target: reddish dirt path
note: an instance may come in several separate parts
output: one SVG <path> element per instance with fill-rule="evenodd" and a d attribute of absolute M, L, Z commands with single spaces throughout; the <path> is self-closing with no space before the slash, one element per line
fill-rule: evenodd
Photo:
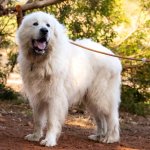
<path fill-rule="evenodd" d="M 50 148 L 40 146 L 38 142 L 31 142 L 25 141 L 23 137 L 27 134 L 32 132 L 33 127 L 32 120 L 31 111 L 28 105 L 24 104 L 20 105 L 16 105 L 8 104 L 0 102 L 0 150 L 48 150 L 52 149 L 57 150 L 136 150 L 134 149 L 143 150 L 150 150 L 150 118 L 139 117 L 130 115 L 125 113 L 121 115 L 121 142 L 114 144 L 106 144 L 98 143 L 88 140 L 87 136 L 93 132 L 93 127 L 90 120 L 87 115 L 85 116 L 77 114 L 75 115 L 69 115 L 69 116 L 64 127 L 63 126 L 63 131 L 56 147 Z"/>

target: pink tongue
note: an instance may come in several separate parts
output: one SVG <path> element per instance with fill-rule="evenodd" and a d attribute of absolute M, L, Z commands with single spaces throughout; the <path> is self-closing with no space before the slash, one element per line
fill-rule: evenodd
<path fill-rule="evenodd" d="M 40 50 L 44 50 L 46 47 L 46 42 L 41 42 L 35 41 L 34 46 L 39 48 Z"/>

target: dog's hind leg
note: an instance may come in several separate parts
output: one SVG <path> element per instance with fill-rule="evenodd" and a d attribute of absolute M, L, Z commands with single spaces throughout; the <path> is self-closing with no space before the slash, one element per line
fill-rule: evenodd
<path fill-rule="evenodd" d="M 33 111 L 34 127 L 34 131 L 33 133 L 26 136 L 25 137 L 26 140 L 33 141 L 39 141 L 40 139 L 43 135 L 43 129 L 46 123 L 46 114 L 47 104 L 43 102 L 40 103 L 32 106 L 33 108 L 32 107 Z"/>
<path fill-rule="evenodd" d="M 104 137 L 106 135 L 107 129 L 107 125 L 106 120 L 104 115 L 97 116 L 96 113 L 94 116 L 97 128 L 96 133 L 89 136 L 87 137 L 90 139 L 95 141 L 99 141 L 99 139 Z"/>
<path fill-rule="evenodd" d="M 101 141 L 105 143 L 111 143 L 118 142 L 120 138 L 119 129 L 119 114 L 118 109 L 120 101 L 120 83 L 121 81 L 120 76 L 119 74 L 115 74 L 109 81 L 109 85 L 108 87 L 109 93 L 106 94 L 110 94 L 106 97 L 108 98 L 109 109 L 108 113 L 106 113 L 105 117 L 106 115 L 107 128 L 107 132 L 105 136 Z"/>
<path fill-rule="evenodd" d="M 106 143 L 111 143 L 118 142 L 120 138 L 119 131 L 119 123 L 118 112 L 114 110 L 114 111 L 107 115 L 106 117 L 107 127 L 108 125 L 107 130 L 108 130 L 105 136 L 106 137 L 101 138 L 100 141 Z"/>
<path fill-rule="evenodd" d="M 109 143 L 118 142 L 119 140 L 119 119 L 118 110 L 120 99 L 120 76 L 116 74 L 111 74 L 104 71 L 103 70 L 97 77 L 90 88 L 89 87 L 87 96 L 88 94 L 87 106 L 92 114 L 93 114 L 96 121 L 97 129 L 97 131 L 96 135 L 92 135 L 88 137 L 93 140 L 97 140 L 105 143 Z"/>

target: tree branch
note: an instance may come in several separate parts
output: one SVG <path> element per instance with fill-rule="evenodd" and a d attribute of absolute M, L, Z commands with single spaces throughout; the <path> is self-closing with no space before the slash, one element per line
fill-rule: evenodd
<path fill-rule="evenodd" d="M 8 0 L 0 0 L 0 9 L 4 10 L 4 9 L 8 2 Z"/>
<path fill-rule="evenodd" d="M 61 1 L 66 1 L 64 0 L 45 0 L 41 1 L 37 1 L 30 3 L 24 4 L 26 5 L 21 6 L 23 12 L 24 11 L 35 9 L 44 7 L 58 3 L 63 2 Z M 16 7 L 12 7 L 10 8 L 5 9 L 1 11 L 0 12 L 0 16 L 7 15 L 7 14 L 16 12 Z"/>
<path fill-rule="evenodd" d="M 65 0 L 45 0 L 41 1 L 36 1 L 32 3 L 29 3 L 23 6 L 22 7 L 23 12 L 24 11 L 33 9 L 45 7 L 50 5 L 58 3 L 63 1 Z"/>

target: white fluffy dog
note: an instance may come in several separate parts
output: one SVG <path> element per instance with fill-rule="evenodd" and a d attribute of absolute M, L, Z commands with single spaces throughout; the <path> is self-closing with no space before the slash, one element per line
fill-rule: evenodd
<path fill-rule="evenodd" d="M 50 146 L 55 146 L 60 135 L 63 123 L 68 112 L 68 108 L 69 106 L 82 100 L 95 119 L 97 127 L 97 131 L 95 135 L 89 136 L 89 139 L 95 140 L 106 143 L 111 143 L 119 141 L 119 120 L 118 109 L 120 101 L 120 94 L 121 72 L 122 68 L 119 59 L 88 51 L 73 45 L 69 43 L 69 40 L 65 32 L 65 29 L 53 16 L 43 12 L 35 12 L 24 17 L 24 18 L 17 32 L 17 39 L 20 51 L 18 59 L 19 63 L 25 91 L 33 110 L 34 124 L 34 130 L 33 134 L 29 134 L 24 138 L 30 141 L 39 141 L 43 134 L 43 129 L 47 123 L 47 131 L 45 139 L 40 142 L 41 145 Z M 87 47 L 95 49 L 112 54 L 114 54 L 111 51 L 101 45 L 94 42 L 88 39 L 78 40 L 76 42 Z"/>

